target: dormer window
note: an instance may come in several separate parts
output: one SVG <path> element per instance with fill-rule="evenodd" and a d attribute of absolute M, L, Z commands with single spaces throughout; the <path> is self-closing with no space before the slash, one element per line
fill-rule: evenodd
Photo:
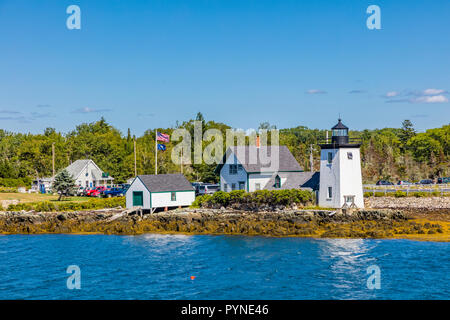
<path fill-rule="evenodd" d="M 274 187 L 279 189 L 280 187 L 281 189 L 281 180 L 279 176 L 277 175 L 275 178 L 275 182 Z"/>

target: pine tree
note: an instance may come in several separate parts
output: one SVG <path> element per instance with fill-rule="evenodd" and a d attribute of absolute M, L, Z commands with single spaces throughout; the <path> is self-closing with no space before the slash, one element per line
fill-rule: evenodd
<path fill-rule="evenodd" d="M 56 175 L 53 182 L 52 189 L 58 191 L 59 195 L 58 201 L 60 201 L 63 196 L 68 196 L 75 187 L 75 180 L 74 180 L 66 169 L 64 169 Z"/>

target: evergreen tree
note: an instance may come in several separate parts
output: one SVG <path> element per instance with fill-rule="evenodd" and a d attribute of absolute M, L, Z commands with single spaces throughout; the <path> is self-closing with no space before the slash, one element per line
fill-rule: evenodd
<path fill-rule="evenodd" d="M 58 192 L 59 196 L 58 201 L 60 201 L 63 196 L 69 196 L 75 187 L 75 180 L 74 180 L 66 169 L 64 169 L 56 175 L 53 182 L 52 189 Z"/>

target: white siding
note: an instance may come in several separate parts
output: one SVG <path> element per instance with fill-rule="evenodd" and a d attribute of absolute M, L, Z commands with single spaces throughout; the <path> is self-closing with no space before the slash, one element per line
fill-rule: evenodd
<path fill-rule="evenodd" d="M 195 199 L 195 191 L 176 191 L 176 201 L 171 201 L 171 192 L 163 192 L 151 193 L 152 205 L 153 208 L 160 207 L 166 207 L 185 206 L 190 206 Z"/>
<path fill-rule="evenodd" d="M 93 161 L 89 161 L 87 165 L 81 170 L 80 174 L 76 177 L 74 177 L 76 184 L 83 187 L 86 187 L 86 181 L 88 187 L 93 187 L 107 184 L 105 180 L 99 179 L 100 180 L 95 180 L 93 174 L 92 176 L 92 171 L 95 170 L 101 170 L 95 165 Z M 101 177 L 96 177 L 99 178 Z"/>
<path fill-rule="evenodd" d="M 355 203 L 358 208 L 364 208 L 362 186 L 362 182 L 360 158 L 360 152 L 359 148 L 340 148 L 338 149 L 324 149 L 321 151 L 320 174 L 319 205 L 325 207 L 341 208 L 344 204 L 344 196 L 355 195 Z M 328 162 L 328 153 L 332 152 L 332 161 L 330 165 Z M 332 197 L 328 198 L 328 188 L 332 187 Z M 347 152 L 351 152 L 353 156 L 353 159 L 348 159 Z"/>
<path fill-rule="evenodd" d="M 256 190 L 256 184 L 260 183 L 260 189 L 263 190 L 267 183 L 270 179 L 272 175 L 272 173 L 256 173 L 254 174 L 249 174 L 249 192 L 252 192 Z"/>
<path fill-rule="evenodd" d="M 225 184 L 229 185 L 227 191 L 232 191 L 231 187 L 234 182 L 236 186 L 236 190 L 240 189 L 239 188 L 239 182 L 244 182 L 244 190 L 247 190 L 247 174 L 244 168 L 238 169 L 237 174 L 230 174 L 229 172 L 230 168 L 230 164 L 240 164 L 239 162 L 233 153 L 230 153 L 224 164 L 221 169 L 220 174 L 220 189 L 225 192 Z"/>
<path fill-rule="evenodd" d="M 150 209 L 150 193 L 140 179 L 136 178 L 133 182 L 129 188 L 126 193 L 126 207 L 128 208 L 132 208 L 133 206 L 133 191 L 142 191 L 143 193 L 143 209 Z"/>

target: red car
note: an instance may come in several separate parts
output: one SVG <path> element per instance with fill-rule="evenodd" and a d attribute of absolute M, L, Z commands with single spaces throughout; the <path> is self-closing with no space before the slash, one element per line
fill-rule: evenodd
<path fill-rule="evenodd" d="M 100 197 L 102 193 L 102 192 L 106 190 L 106 187 L 104 186 L 99 186 L 95 188 L 90 190 L 87 192 L 87 196 L 96 197 Z"/>

